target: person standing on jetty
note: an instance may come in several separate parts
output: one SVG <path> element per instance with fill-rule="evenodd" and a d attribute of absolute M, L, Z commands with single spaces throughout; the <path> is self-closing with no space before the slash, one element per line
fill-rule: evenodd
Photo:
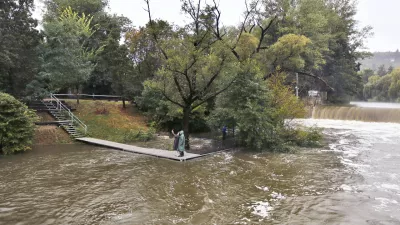
<path fill-rule="evenodd" d="M 177 133 L 174 132 L 174 130 L 172 130 L 172 133 L 174 137 L 174 142 L 173 149 L 179 152 L 179 157 L 183 157 L 184 156 L 185 144 L 185 139 L 184 132 L 182 130 Z"/>
<path fill-rule="evenodd" d="M 171 130 L 173 131 L 171 131 L 174 137 L 173 150 L 178 151 L 179 136 L 178 135 L 179 132 L 175 134 L 174 129 Z"/>

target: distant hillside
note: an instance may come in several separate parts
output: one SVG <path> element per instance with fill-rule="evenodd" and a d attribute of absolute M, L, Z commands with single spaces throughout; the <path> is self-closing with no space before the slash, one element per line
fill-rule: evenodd
<path fill-rule="evenodd" d="M 400 67 L 400 53 L 398 49 L 396 52 L 375 52 L 372 57 L 365 59 L 361 61 L 361 68 L 362 70 L 366 69 L 370 69 L 377 70 L 380 65 L 384 64 L 387 69 L 390 66 L 396 67 Z"/>

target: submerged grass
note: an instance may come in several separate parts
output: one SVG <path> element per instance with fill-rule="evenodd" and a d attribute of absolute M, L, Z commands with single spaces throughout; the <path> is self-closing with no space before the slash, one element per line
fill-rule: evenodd
<path fill-rule="evenodd" d="M 127 104 L 125 110 L 122 106 L 122 102 L 104 101 L 81 100 L 79 105 L 73 100 L 68 100 L 67 103 L 77 109 L 74 113 L 78 118 L 88 126 L 88 131 L 87 136 L 122 143 L 128 143 L 138 141 L 148 141 L 154 136 L 155 130 L 147 126 L 146 117 L 139 112 L 133 105 Z"/>

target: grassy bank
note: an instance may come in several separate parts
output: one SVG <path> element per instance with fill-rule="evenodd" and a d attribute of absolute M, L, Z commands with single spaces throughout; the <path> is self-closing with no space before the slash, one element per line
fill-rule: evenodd
<path fill-rule="evenodd" d="M 146 123 L 146 118 L 132 105 L 128 103 L 126 109 L 123 108 L 121 102 L 103 101 L 81 100 L 79 106 L 73 99 L 66 102 L 77 110 L 73 113 L 88 126 L 88 136 L 90 137 L 123 143 L 126 143 L 138 141 L 145 141 L 151 139 L 154 133 L 154 130 L 149 128 Z"/>
<path fill-rule="evenodd" d="M 33 141 L 34 145 L 45 145 L 64 144 L 68 144 L 73 143 L 73 141 L 65 131 L 61 128 L 55 125 L 50 125 L 46 126 L 36 126 L 35 130 L 34 139 Z"/>

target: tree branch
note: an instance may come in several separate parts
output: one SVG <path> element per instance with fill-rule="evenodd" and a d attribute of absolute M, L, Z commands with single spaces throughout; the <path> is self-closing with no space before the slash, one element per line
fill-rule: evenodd
<path fill-rule="evenodd" d="M 161 93 L 166 99 L 172 103 L 177 105 L 183 108 L 185 107 L 181 104 L 173 100 L 167 96 L 165 92 L 161 91 Z"/>
<path fill-rule="evenodd" d="M 259 53 L 259 51 L 263 48 L 263 49 L 267 47 L 262 47 L 261 46 L 267 32 L 272 25 L 274 21 L 275 21 L 277 17 L 275 16 L 276 17 L 272 18 L 268 25 L 264 28 L 259 23 L 258 27 L 259 26 L 261 30 L 260 38 L 257 48 L 253 51 L 252 55 L 256 54 L 254 53 Z"/>
<path fill-rule="evenodd" d="M 176 76 L 174 74 L 174 79 L 173 79 L 175 84 L 182 99 L 185 103 L 187 102 L 187 98 L 185 97 L 182 89 Z"/>
<path fill-rule="evenodd" d="M 156 88 L 152 88 L 155 90 L 160 92 L 166 99 L 172 103 L 181 107 L 183 108 L 185 107 L 181 104 L 173 100 L 166 95 L 165 90 L 165 85 L 164 86 L 164 90 L 163 90 Z M 165 84 L 165 82 L 163 83 Z"/>
<path fill-rule="evenodd" d="M 247 21 L 249 17 L 253 11 L 257 6 L 259 2 L 259 0 L 256 1 L 253 7 L 249 10 L 247 0 L 245 0 L 246 10 L 246 12 L 243 23 L 242 24 L 238 37 L 234 46 L 235 49 L 240 39 L 243 32 L 245 32 L 245 27 L 247 23 Z"/>
<path fill-rule="evenodd" d="M 218 76 L 222 70 L 222 68 L 225 62 L 226 58 L 225 56 L 221 61 L 219 67 L 218 71 L 213 75 L 205 87 L 204 86 L 203 93 L 207 91 L 213 82 Z"/>
<path fill-rule="evenodd" d="M 312 77 L 319 80 L 324 83 L 327 87 L 333 91 L 335 91 L 335 89 L 328 84 L 327 81 L 326 81 L 320 77 L 316 75 L 313 75 L 313 74 L 301 71 L 297 71 L 297 73 L 303 75 L 307 76 Z"/>
<path fill-rule="evenodd" d="M 237 77 L 235 77 L 227 86 L 220 90 L 214 93 L 207 97 L 199 103 L 193 106 L 193 109 L 203 104 L 212 98 L 213 98 L 225 91 L 235 82 Z"/>
<path fill-rule="evenodd" d="M 147 6 L 147 10 L 145 9 L 146 12 L 148 12 L 149 22 L 150 27 L 153 28 L 152 33 L 152 37 L 153 35 L 154 40 L 158 46 L 158 47 L 163 55 L 165 59 L 168 59 L 168 57 L 166 53 L 159 45 L 158 38 L 156 32 L 154 31 L 154 22 L 151 17 L 150 4 L 150 0 L 143 0 L 146 2 Z"/>

